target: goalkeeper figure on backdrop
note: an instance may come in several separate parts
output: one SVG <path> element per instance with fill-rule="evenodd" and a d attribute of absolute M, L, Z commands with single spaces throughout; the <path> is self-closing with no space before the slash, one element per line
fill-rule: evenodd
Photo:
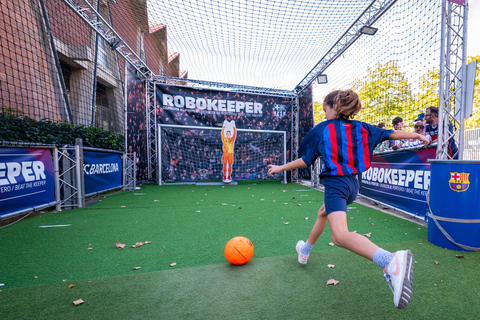
<path fill-rule="evenodd" d="M 236 137 L 236 128 L 234 119 L 230 121 L 226 120 L 223 123 L 221 134 L 223 146 L 222 165 L 223 163 L 223 182 L 228 183 L 232 182 L 231 176 L 233 168 L 234 155 L 234 149 Z"/>

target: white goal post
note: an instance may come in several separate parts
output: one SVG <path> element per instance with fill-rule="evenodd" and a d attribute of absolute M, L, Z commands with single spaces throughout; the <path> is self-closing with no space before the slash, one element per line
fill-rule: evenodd
<path fill-rule="evenodd" d="M 222 184 L 223 169 L 222 158 L 223 148 L 221 134 L 222 127 L 213 127 L 159 124 L 157 132 L 158 167 L 158 184 L 196 184 L 204 182 L 210 184 Z M 267 173 L 267 164 L 283 165 L 287 160 L 287 131 L 241 129 L 237 129 L 237 134 L 235 144 L 232 177 L 233 181 L 244 180 L 282 180 L 282 184 L 287 182 L 286 172 L 275 174 L 271 178 Z"/>

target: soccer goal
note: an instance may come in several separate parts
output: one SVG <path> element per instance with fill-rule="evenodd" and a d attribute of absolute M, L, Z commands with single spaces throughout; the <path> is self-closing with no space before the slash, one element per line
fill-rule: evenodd
<path fill-rule="evenodd" d="M 188 183 L 197 184 L 201 183 L 216 184 L 222 184 L 223 170 L 222 158 L 223 148 L 221 133 L 222 127 L 185 126 L 179 125 L 159 125 L 158 132 L 158 152 L 159 184 L 184 184 Z M 233 167 L 231 177 L 233 183 L 240 180 L 282 180 L 282 183 L 286 183 L 286 172 L 275 174 L 271 177 L 267 173 L 269 164 L 281 165 L 286 163 L 286 131 L 236 129 L 237 133 L 235 141 Z"/>

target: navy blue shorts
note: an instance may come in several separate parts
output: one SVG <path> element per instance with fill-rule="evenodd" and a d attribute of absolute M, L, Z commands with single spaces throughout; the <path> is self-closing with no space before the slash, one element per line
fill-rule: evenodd
<path fill-rule="evenodd" d="M 350 175 L 346 176 L 323 176 L 323 183 L 325 188 L 324 199 L 326 212 L 327 216 L 330 212 L 341 211 L 347 212 L 347 205 L 353 203 L 356 198 L 358 194 L 359 188 L 359 182 L 356 175 Z"/>

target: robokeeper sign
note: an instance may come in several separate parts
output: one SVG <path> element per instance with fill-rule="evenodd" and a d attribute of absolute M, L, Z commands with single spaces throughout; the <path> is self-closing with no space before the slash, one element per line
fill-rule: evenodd
<path fill-rule="evenodd" d="M 435 148 L 410 151 L 404 151 L 396 153 L 377 155 L 373 156 L 371 168 L 359 175 L 360 187 L 360 194 L 407 212 L 424 218 L 428 209 L 428 205 L 426 197 L 430 184 L 430 164 L 427 159 L 435 159 Z"/>
<path fill-rule="evenodd" d="M 20 148 L 0 148 L 0 216 L 30 208 L 39 206 L 50 203 L 54 201 L 54 183 L 53 164 L 51 154 L 49 149 Z"/>
<path fill-rule="evenodd" d="M 220 126 L 224 120 L 234 120 L 238 129 L 291 131 L 292 98 L 278 97 L 250 94 L 202 89 L 157 85 L 156 94 L 158 123 L 165 124 L 215 127 Z"/>
<path fill-rule="evenodd" d="M 122 162 L 121 155 L 116 153 L 95 152 L 83 150 L 84 166 L 84 172 L 85 194 L 88 195 L 97 192 L 115 188 L 122 186 Z"/>

